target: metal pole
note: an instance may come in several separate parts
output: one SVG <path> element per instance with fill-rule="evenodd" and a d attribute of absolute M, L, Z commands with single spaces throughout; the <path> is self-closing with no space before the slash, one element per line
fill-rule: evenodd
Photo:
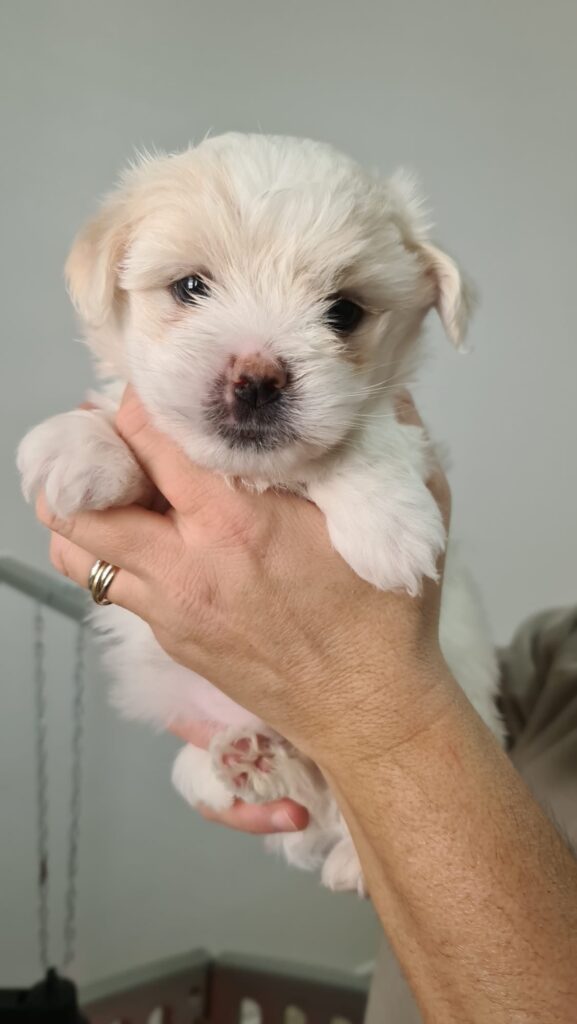
<path fill-rule="evenodd" d="M 83 622 L 88 608 L 85 594 L 82 590 L 51 574 L 28 565 L 10 556 L 0 556 L 0 584 L 6 584 L 26 595 L 45 606 L 53 609 L 78 622 Z"/>

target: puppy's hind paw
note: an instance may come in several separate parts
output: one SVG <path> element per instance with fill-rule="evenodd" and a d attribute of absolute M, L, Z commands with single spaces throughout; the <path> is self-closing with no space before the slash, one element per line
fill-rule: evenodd
<path fill-rule="evenodd" d="M 227 730 L 214 736 L 210 748 L 215 774 L 237 797 L 249 802 L 264 802 L 279 799 L 287 795 L 286 783 L 282 773 L 282 767 L 287 755 L 287 745 L 278 737 L 262 732 L 248 731 L 240 733 L 236 730 Z"/>
<path fill-rule="evenodd" d="M 347 837 L 338 842 L 329 854 L 323 866 L 321 876 L 323 885 L 334 891 L 356 891 L 360 897 L 365 898 L 367 893 L 360 861 L 352 840 Z"/>
<path fill-rule="evenodd" d="M 188 744 L 180 750 L 174 762 L 172 772 L 172 781 L 175 788 L 192 807 L 201 804 L 216 811 L 224 811 L 233 805 L 235 797 L 228 787 L 215 774 L 210 755 L 207 751 Z"/>

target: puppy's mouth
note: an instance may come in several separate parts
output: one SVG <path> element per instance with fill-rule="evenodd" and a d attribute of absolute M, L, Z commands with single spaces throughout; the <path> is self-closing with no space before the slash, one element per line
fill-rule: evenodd
<path fill-rule="evenodd" d="M 252 426 L 245 424 L 241 425 L 225 423 L 217 423 L 217 435 L 228 444 L 231 448 L 267 452 L 283 447 L 297 440 L 297 434 L 289 429 L 266 428 L 259 424 Z"/>

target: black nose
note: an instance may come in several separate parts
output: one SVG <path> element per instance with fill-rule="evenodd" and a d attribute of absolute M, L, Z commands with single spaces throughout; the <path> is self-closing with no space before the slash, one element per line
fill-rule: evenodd
<path fill-rule="evenodd" d="M 278 375 L 269 377 L 251 376 L 245 375 L 236 380 L 233 385 L 235 399 L 252 409 L 257 409 L 265 405 L 275 402 L 280 396 L 284 383 Z"/>

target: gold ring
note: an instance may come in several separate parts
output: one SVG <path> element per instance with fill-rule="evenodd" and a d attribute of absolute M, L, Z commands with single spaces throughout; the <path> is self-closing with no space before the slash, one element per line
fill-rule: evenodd
<path fill-rule="evenodd" d="M 88 588 L 95 603 L 102 606 L 111 604 L 107 597 L 107 593 L 118 571 L 118 568 L 103 560 L 97 560 L 92 567 L 88 581 Z"/>

